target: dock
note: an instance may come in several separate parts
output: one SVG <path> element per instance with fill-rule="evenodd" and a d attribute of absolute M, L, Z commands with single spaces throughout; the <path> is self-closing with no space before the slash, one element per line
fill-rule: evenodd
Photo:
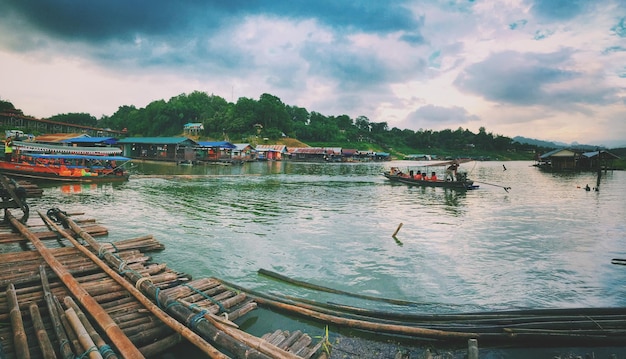
<path fill-rule="evenodd" d="M 151 235 L 111 242 L 105 241 L 109 230 L 81 213 L 69 213 L 57 208 L 32 211 L 12 188 L 2 200 L 4 219 L 0 225 L 0 358 L 142 358 L 159 357 L 183 342 L 193 345 L 208 358 L 301 358 L 332 359 L 333 344 L 337 350 L 337 358 L 349 357 L 342 350 L 358 351 L 353 346 L 368 347 L 372 341 L 359 341 L 358 335 L 342 344 L 333 341 L 325 334 L 277 328 L 261 336 L 254 336 L 238 326 L 255 310 L 263 308 L 317 322 L 322 326 L 364 333 L 370 336 L 398 337 L 425 348 L 420 357 L 434 344 L 464 349 L 462 357 L 478 359 L 478 344 L 525 347 L 540 346 L 623 346 L 626 341 L 626 308 L 557 309 L 449 314 L 413 314 L 385 312 L 258 292 L 218 278 L 194 278 L 164 264 L 151 262 L 150 253 L 165 250 L 164 246 Z M 308 289 L 411 307 L 418 311 L 419 303 L 352 294 L 288 278 L 266 270 L 260 270 L 259 274 Z M 7 186 L 7 181 L 0 176 L 0 182 Z"/>

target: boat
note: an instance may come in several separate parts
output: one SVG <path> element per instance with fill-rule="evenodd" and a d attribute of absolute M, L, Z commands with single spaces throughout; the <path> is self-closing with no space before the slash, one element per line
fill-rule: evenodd
<path fill-rule="evenodd" d="M 446 162 L 433 165 L 421 166 L 430 170 L 433 166 L 445 166 L 450 165 L 446 171 L 445 177 L 441 178 L 437 177 L 436 172 L 424 170 L 424 176 L 421 170 L 408 169 L 406 173 L 402 171 L 397 167 L 391 167 L 390 171 L 386 171 L 382 174 L 392 182 L 397 182 L 412 185 L 426 187 L 439 187 L 460 190 L 473 190 L 479 188 L 473 181 L 467 178 L 467 174 L 463 172 L 458 172 L 455 170 L 459 167 L 459 162 Z"/>
<path fill-rule="evenodd" d="M 130 162 L 130 158 L 121 156 L 101 155 L 94 155 L 35 153 L 22 153 L 11 161 L 0 160 L 0 173 L 12 178 L 35 180 L 70 182 L 119 182 L 129 180 L 129 174 L 123 167 Z"/>

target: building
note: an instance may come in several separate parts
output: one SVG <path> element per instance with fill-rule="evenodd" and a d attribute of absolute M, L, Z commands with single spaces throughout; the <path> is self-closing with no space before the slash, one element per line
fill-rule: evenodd
<path fill-rule="evenodd" d="M 198 147 L 196 150 L 196 160 L 204 162 L 232 162 L 232 152 L 236 147 L 235 145 L 227 141 L 198 141 Z"/>
<path fill-rule="evenodd" d="M 199 146 L 197 142 L 185 137 L 130 137 L 119 140 L 118 143 L 122 148 L 124 156 L 134 159 L 147 160 L 177 162 L 177 163 L 186 162 L 192 162 L 196 160 L 196 150 Z"/>
<path fill-rule="evenodd" d="M 553 171 L 583 171 L 605 169 L 610 169 L 612 166 L 612 161 L 619 158 L 619 157 L 605 150 L 600 150 L 588 152 L 572 149 L 556 149 L 539 156 L 535 165 L 542 169 Z"/>
<path fill-rule="evenodd" d="M 286 145 L 256 145 L 257 157 L 258 160 L 272 160 L 279 161 L 288 156 L 288 150 Z"/>

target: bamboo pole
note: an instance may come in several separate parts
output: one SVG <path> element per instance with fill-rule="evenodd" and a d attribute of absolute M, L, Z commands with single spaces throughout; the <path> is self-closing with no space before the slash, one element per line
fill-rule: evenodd
<path fill-rule="evenodd" d="M 345 295 L 353 297 L 377 301 L 385 302 L 398 305 L 406 305 L 411 306 L 418 305 L 419 303 L 401 300 L 370 296 L 356 293 L 352 293 L 340 290 L 334 289 L 297 280 L 290 278 L 275 272 L 264 269 L 259 269 L 258 272 L 260 275 L 264 275 L 274 279 L 288 283 L 306 288 L 332 293 Z"/>
<path fill-rule="evenodd" d="M 64 310 L 61 305 L 57 297 L 53 297 L 54 302 L 60 317 L 61 323 L 62 323 L 69 340 L 75 353 L 82 353 L 82 348 L 77 336 L 71 325 L 68 320 Z"/>
<path fill-rule="evenodd" d="M 38 212 L 41 217 L 44 221 L 49 221 L 54 228 L 61 233 L 79 250 L 90 258 L 110 276 L 127 290 L 142 304 L 156 316 L 166 324 L 192 343 L 212 358 L 219 359 L 225 359 L 229 357 L 220 352 L 191 330 L 172 318 L 147 298 L 137 289 L 103 262 L 99 258 L 82 246 L 70 235 L 53 222 L 45 215 L 41 212 Z M 92 244 L 92 247 L 96 248 L 99 247 Z"/>
<path fill-rule="evenodd" d="M 41 352 L 44 359 L 56 359 L 56 355 L 46 331 L 43 322 L 39 309 L 36 303 L 32 303 L 29 307 L 31 318 Z"/>
<path fill-rule="evenodd" d="M 149 281 L 143 280 L 141 274 L 131 271 L 124 274 L 133 282 L 137 282 L 142 278 L 141 284 L 135 284 L 156 301 L 169 309 L 168 311 L 179 320 L 194 326 L 199 333 L 205 338 L 209 338 L 219 345 L 226 347 L 237 356 L 243 358 L 249 358 L 270 359 L 267 355 L 236 340 L 224 332 L 216 328 L 214 324 L 208 320 L 205 321 L 197 320 L 197 314 L 182 305 L 174 305 L 179 303 L 159 291 L 157 287 Z M 100 246 L 88 233 L 81 231 L 79 226 L 62 213 L 57 213 L 60 219 L 94 248 L 99 250 Z M 104 251 L 104 257 L 112 267 L 119 268 L 122 262 L 108 251 Z"/>
<path fill-rule="evenodd" d="M 45 301 L 55 334 L 59 343 L 59 351 L 63 359 L 68 359 L 73 358 L 74 354 L 72 353 L 71 348 L 66 344 L 69 344 L 69 340 L 67 335 L 63 329 L 62 323 L 54 301 L 49 282 L 45 270 L 45 266 L 41 265 L 40 268 L 40 274 Z"/>
<path fill-rule="evenodd" d="M 143 356 L 100 305 L 81 287 L 79 282 L 59 263 L 44 244 L 35 236 L 28 229 L 25 225 L 20 222 L 7 210 L 5 215 L 13 226 L 21 233 L 28 238 L 41 254 L 48 264 L 73 294 L 87 309 L 101 327 L 113 342 L 124 358 L 142 358 Z"/>
<path fill-rule="evenodd" d="M 66 309 L 65 312 L 66 316 L 74 331 L 77 335 L 79 341 L 83 349 L 84 353 L 87 353 L 90 359 L 103 359 L 95 344 L 93 340 L 89 335 L 86 329 L 83 325 L 73 308 L 69 307 L 71 308 Z"/>
<path fill-rule="evenodd" d="M 21 359 L 30 359 L 30 353 L 28 347 L 27 338 L 24 329 L 24 327 L 18 301 L 15 292 L 15 288 L 13 284 L 9 284 L 6 293 L 9 309 L 10 307 L 10 317 L 13 330 L 13 337 L 14 349 L 17 357 Z"/>
<path fill-rule="evenodd" d="M 297 305 L 284 303 L 271 299 L 269 295 L 261 295 L 257 293 L 253 297 L 258 304 L 281 310 L 329 323 L 359 329 L 377 332 L 418 337 L 457 340 L 480 337 L 477 333 L 448 331 L 401 325 L 377 323 L 363 320 L 346 318 L 341 317 L 337 315 L 326 314 L 312 309 L 303 308 Z M 244 290 L 233 284 L 222 281 L 222 283 L 235 289 Z M 253 293 L 249 290 L 248 293 Z"/>
<path fill-rule="evenodd" d="M 67 296 L 64 299 L 65 306 L 73 309 L 76 314 L 89 335 L 91 337 L 102 356 L 106 357 L 108 359 L 117 359 L 117 355 L 113 352 L 95 329 L 91 324 L 85 315 L 71 297 Z"/>

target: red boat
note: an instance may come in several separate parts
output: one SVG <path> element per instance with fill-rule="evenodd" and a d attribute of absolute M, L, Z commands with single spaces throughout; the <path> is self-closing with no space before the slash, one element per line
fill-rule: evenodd
<path fill-rule="evenodd" d="M 0 173 L 9 177 L 33 180 L 72 182 L 101 182 L 128 181 L 129 173 L 123 167 L 130 162 L 130 158 L 119 156 L 91 155 L 63 154 L 45 154 L 33 153 L 27 154 L 23 153 L 11 161 L 0 161 Z"/>

